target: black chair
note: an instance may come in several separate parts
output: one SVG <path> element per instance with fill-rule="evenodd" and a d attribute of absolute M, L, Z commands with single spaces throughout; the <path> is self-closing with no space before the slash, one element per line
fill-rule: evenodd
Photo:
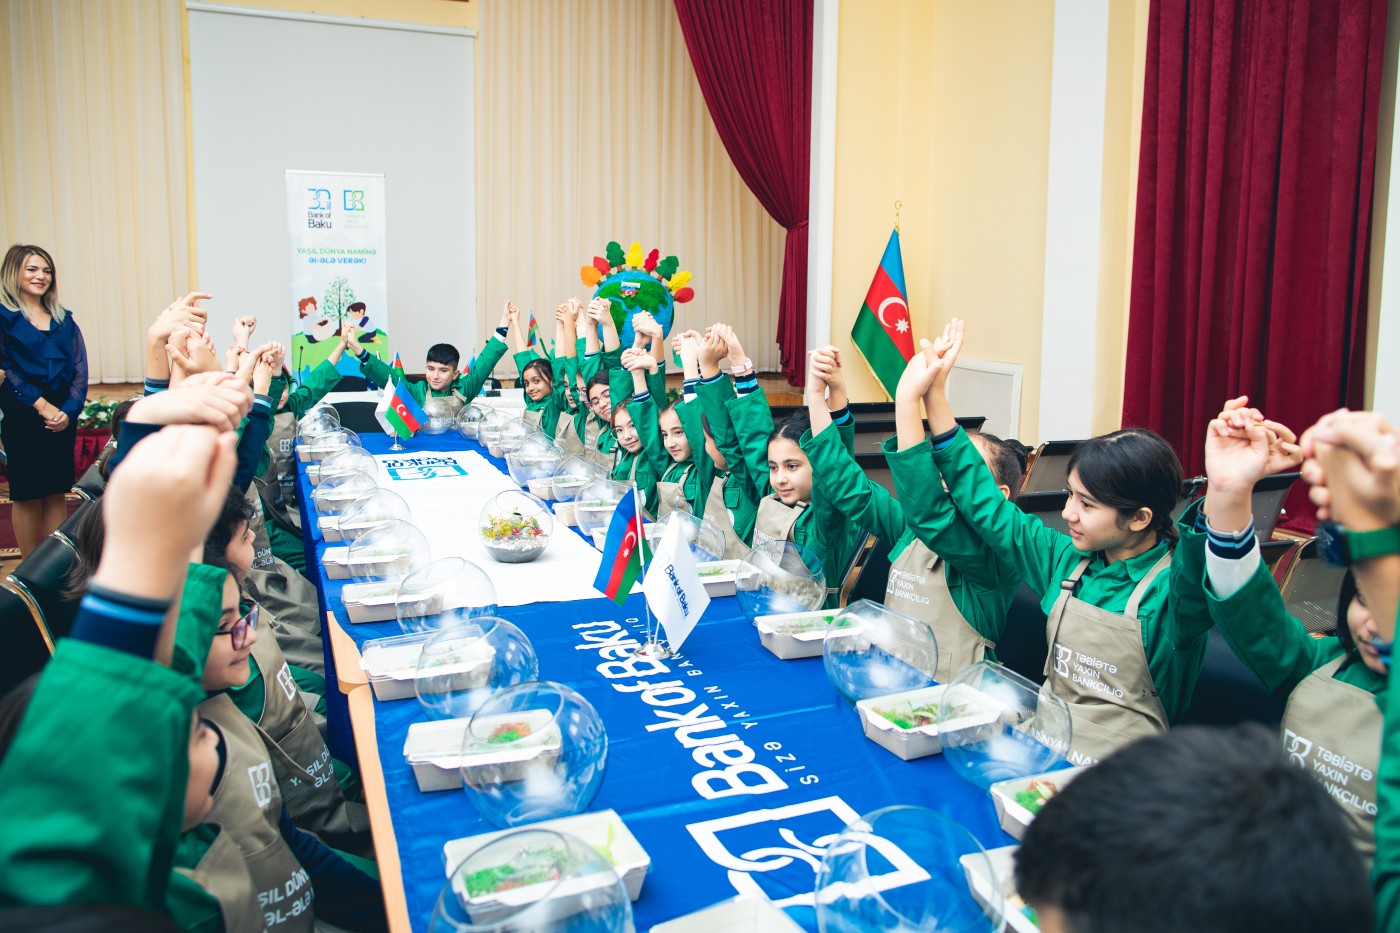
<path fill-rule="evenodd" d="M 349 392 L 364 391 L 367 386 L 366 380 L 362 376 L 344 375 L 343 374 L 334 391 L 341 392 Z"/>
<path fill-rule="evenodd" d="M 857 453 L 855 457 L 857 463 L 866 476 L 885 488 L 893 495 L 895 491 L 892 474 L 883 452 L 878 450 L 873 453 Z"/>
<path fill-rule="evenodd" d="M 1068 462 L 1075 448 L 1081 444 L 1083 440 L 1066 440 L 1044 442 L 1034 451 L 1021 488 L 1023 494 L 1034 493 L 1060 492 L 1068 487 Z"/>
<path fill-rule="evenodd" d="M 1202 476 L 1186 479 L 1183 485 L 1182 495 L 1172 512 L 1173 520 L 1179 519 L 1189 506 L 1204 493 L 1207 485 L 1207 478 Z"/>
<path fill-rule="evenodd" d="M 1346 568 L 1334 566 L 1322 558 L 1316 538 L 1311 538 L 1302 544 L 1288 569 L 1280 588 L 1288 612 L 1298 619 L 1309 633 L 1330 633 L 1336 630 L 1338 623 L 1338 604 Z"/>
<path fill-rule="evenodd" d="M 834 577 L 828 576 L 827 583 L 828 588 L 836 591 L 839 599 L 845 595 L 853 584 L 863 562 L 866 558 L 865 552 L 872 537 L 868 532 L 862 531 L 857 534 L 857 540 L 851 556 L 845 567 Z"/>
<path fill-rule="evenodd" d="M 54 533 L 75 549 L 78 535 L 77 529 L 84 515 L 92 508 L 100 508 L 95 499 L 82 501 L 77 507 L 56 530 Z"/>
<path fill-rule="evenodd" d="M 1050 528 L 1068 534 L 1068 525 L 1061 515 L 1069 496 L 1062 488 L 1060 490 L 1039 492 L 1022 492 L 1016 497 L 1015 504 L 1027 513 L 1036 516 Z"/>
<path fill-rule="evenodd" d="M 68 634 L 75 618 L 78 602 L 64 598 L 68 577 L 77 560 L 77 553 L 69 541 L 52 534 L 43 540 L 8 576 L 8 582 L 36 613 L 41 624 L 45 626 L 51 643 Z"/>
<path fill-rule="evenodd" d="M 0 634 L 6 647 L 0 654 L 0 696 L 7 692 L 23 679 L 41 670 L 51 655 L 53 646 L 45 630 L 27 602 L 13 590 L 0 586 Z"/>
<path fill-rule="evenodd" d="M 1190 702 L 1179 724 L 1227 726 L 1245 722 L 1256 722 L 1276 728 L 1282 717 L 1284 702 L 1269 692 L 1250 669 L 1234 654 L 1219 631 L 1213 628 L 1209 633 L 1203 665 Z"/>
<path fill-rule="evenodd" d="M 1296 557 L 1304 542 L 1293 539 L 1260 541 L 1261 557 L 1265 565 L 1274 575 L 1276 580 L 1281 581 L 1288 568 Z"/>
<path fill-rule="evenodd" d="M 1256 483 L 1251 498 L 1251 508 L 1258 538 L 1262 541 L 1269 540 L 1278 521 L 1285 501 L 1294 483 L 1301 475 L 1297 472 L 1288 472 L 1265 477 Z"/>
<path fill-rule="evenodd" d="M 342 426 L 359 434 L 381 432 L 382 428 L 379 424 L 375 414 L 376 402 L 367 401 L 346 401 L 335 403 L 335 407 L 340 416 Z"/>
<path fill-rule="evenodd" d="M 105 489 L 106 478 L 100 471 L 98 462 L 93 462 L 77 480 L 71 490 L 85 500 L 94 500 L 100 497 Z"/>
<path fill-rule="evenodd" d="M 891 542 L 877 538 L 865 549 L 863 562 L 842 604 L 846 604 L 862 599 L 868 599 L 877 603 L 884 603 L 891 563 Z"/>
<path fill-rule="evenodd" d="M 1047 618 L 1040 605 L 1040 597 L 1027 585 L 1021 583 L 1007 612 L 1006 624 L 994 650 L 999 662 L 1039 685 L 1044 682 L 1044 667 L 1049 650 L 1046 635 Z"/>

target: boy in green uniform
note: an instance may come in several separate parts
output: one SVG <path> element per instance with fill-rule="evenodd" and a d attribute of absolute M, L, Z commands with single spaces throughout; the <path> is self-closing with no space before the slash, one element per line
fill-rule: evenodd
<path fill-rule="evenodd" d="M 518 312 L 512 303 L 507 302 L 496 331 L 483 347 L 471 372 L 466 374 L 459 374 L 460 354 L 454 346 L 444 343 L 435 344 L 428 351 L 423 382 L 405 380 L 401 370 L 393 369 L 381 360 L 365 351 L 356 356 L 364 376 L 381 386 L 405 384 L 409 392 L 421 406 L 429 398 L 457 398 L 462 405 L 470 404 L 480 391 L 484 383 L 506 352 L 505 338 L 508 326 Z"/>

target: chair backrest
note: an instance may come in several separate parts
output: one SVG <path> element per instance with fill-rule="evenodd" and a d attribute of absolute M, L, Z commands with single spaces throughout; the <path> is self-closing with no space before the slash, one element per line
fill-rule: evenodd
<path fill-rule="evenodd" d="M 1209 633 L 1203 664 L 1190 701 L 1181 721 L 1185 724 L 1224 726 L 1250 721 L 1276 727 L 1281 719 L 1285 703 L 1269 692 L 1250 669 L 1236 656 L 1218 630 L 1212 629 Z"/>
<path fill-rule="evenodd" d="M 1330 564 L 1322 558 L 1316 537 L 1302 543 L 1280 587 L 1287 611 L 1298 619 L 1309 633 L 1329 633 L 1336 630 L 1338 622 L 1337 612 L 1342 582 L 1347 569 Z"/>
<path fill-rule="evenodd" d="M 69 633 L 77 610 L 77 601 L 70 601 L 63 596 L 68 576 L 77 561 L 77 553 L 69 541 L 52 534 L 43 540 L 9 575 L 8 581 L 12 587 L 29 601 L 48 631 L 52 643 Z"/>
<path fill-rule="evenodd" d="M 367 388 L 366 380 L 361 376 L 347 375 L 343 375 L 336 385 L 336 392 L 349 392 L 362 391 Z"/>
<path fill-rule="evenodd" d="M 1202 476 L 1190 478 L 1184 481 L 1181 497 L 1172 512 L 1173 520 L 1179 519 L 1184 512 L 1199 496 L 1203 494 L 1207 485 L 1207 478 Z"/>
<path fill-rule="evenodd" d="M 876 537 L 864 551 L 864 559 L 842 600 L 842 606 L 861 599 L 867 599 L 883 604 L 885 596 L 891 564 L 891 542 Z"/>
<path fill-rule="evenodd" d="M 375 417 L 375 403 L 370 401 L 346 401 L 336 403 L 335 407 L 340 417 L 342 426 L 359 434 L 381 432 L 382 428 Z"/>
<path fill-rule="evenodd" d="M 0 585 L 0 638 L 3 638 L 4 650 L 0 652 L 0 696 L 7 692 L 23 679 L 39 671 L 51 656 L 53 648 L 46 630 L 29 604 L 16 592 Z"/>
<path fill-rule="evenodd" d="M 862 564 L 865 560 L 867 547 L 872 537 L 868 532 L 862 531 L 857 534 L 856 542 L 849 559 L 844 567 L 835 578 L 828 576 L 827 583 L 828 588 L 835 589 L 840 596 L 844 596 L 852 586 Z"/>
<path fill-rule="evenodd" d="M 1034 515 L 1051 528 L 1068 534 L 1068 526 L 1062 517 L 1062 512 L 1069 496 L 1061 489 L 1056 491 L 1021 493 L 1015 500 L 1017 506 L 1027 513 Z"/>
<path fill-rule="evenodd" d="M 76 549 L 77 529 L 85 514 L 92 508 L 101 508 L 95 499 L 89 499 L 80 503 L 77 507 L 53 533 L 60 537 L 71 546 Z"/>
<path fill-rule="evenodd" d="M 1020 585 L 1008 609 L 1005 626 L 994 650 L 999 662 L 1038 684 L 1044 681 L 1044 666 L 1049 650 L 1046 635 L 1047 618 L 1041 607 L 1039 596 L 1025 584 Z"/>
<path fill-rule="evenodd" d="M 1284 539 L 1263 541 L 1259 543 L 1261 559 L 1280 584 L 1305 542 L 1295 539 Z"/>
<path fill-rule="evenodd" d="M 1287 496 L 1294 483 L 1301 475 L 1297 472 L 1288 472 L 1265 477 L 1256 483 L 1251 498 L 1251 507 L 1257 535 L 1261 541 L 1269 540 L 1277 523 Z"/>
<path fill-rule="evenodd" d="M 1068 462 L 1075 448 L 1081 444 L 1083 440 L 1067 440 L 1043 442 L 1035 451 L 1022 484 L 1022 493 L 1060 492 L 1068 487 Z"/>
<path fill-rule="evenodd" d="M 106 478 L 101 473 L 99 463 L 95 461 L 82 473 L 71 490 L 85 500 L 94 500 L 100 497 L 105 489 Z"/>

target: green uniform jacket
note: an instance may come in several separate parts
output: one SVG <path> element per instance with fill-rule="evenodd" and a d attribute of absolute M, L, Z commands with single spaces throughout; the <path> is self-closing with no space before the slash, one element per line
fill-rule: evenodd
<path fill-rule="evenodd" d="M 1375 898 L 1375 933 L 1393 933 L 1400 925 L 1400 691 L 1387 692 L 1384 703 L 1384 730 L 1381 763 L 1378 774 L 1378 812 L 1376 820 L 1376 853 L 1371 877 Z"/>
<path fill-rule="evenodd" d="M 716 474 L 715 466 L 706 449 L 701 409 L 697 400 L 679 402 L 674 408 L 691 449 L 691 457 L 683 462 L 674 462 L 667 453 L 668 467 L 663 476 L 663 481 L 681 484 L 684 497 L 694 516 L 703 519 L 706 500 Z M 659 418 L 654 416 L 651 420 L 651 434 L 664 453 L 665 449 L 659 439 Z M 650 444 L 650 440 L 644 435 L 644 443 Z M 655 407 L 651 406 L 651 412 L 656 413 Z"/>
<path fill-rule="evenodd" d="M 893 563 L 916 538 L 943 560 L 944 575 L 954 604 L 967 622 L 986 639 L 996 643 L 1004 629 L 1006 613 L 1020 581 L 1013 569 L 990 552 L 975 531 L 957 514 L 933 467 L 931 447 L 922 444 L 901 452 L 894 437 L 885 442 L 884 451 L 901 498 L 897 501 L 883 486 L 869 479 L 833 432 L 827 429 L 802 444 L 812 462 L 814 486 L 820 486 L 825 497 L 857 525 L 891 544 L 890 559 Z"/>
<path fill-rule="evenodd" d="M 619 371 L 620 349 L 585 355 L 582 348 L 585 342 L 581 340 L 577 342 L 580 348 L 577 354 L 579 372 L 586 384 L 592 377 L 600 372 L 608 372 L 610 379 L 609 392 L 612 396 L 612 376 Z M 575 431 L 580 438 L 586 437 L 589 423 L 596 425 L 599 430 L 597 444 L 598 451 L 605 454 L 614 452 L 616 442 L 612 427 L 597 416 L 586 403 L 586 398 L 574 418 Z M 627 384 L 630 388 L 630 373 L 621 369 L 623 376 L 627 377 Z"/>
<path fill-rule="evenodd" d="M 328 361 L 323 361 L 309 373 L 304 383 L 290 390 L 286 402 L 276 409 L 276 415 L 290 411 L 298 420 L 327 394 L 335 389 L 341 379 L 341 374 L 335 366 Z M 280 400 L 282 391 L 288 381 L 284 375 L 278 375 L 273 381 L 269 391 L 270 398 Z"/>
<path fill-rule="evenodd" d="M 567 413 L 571 418 L 574 407 L 569 403 L 568 386 L 571 375 L 567 357 L 557 357 L 552 360 L 552 391 L 543 399 L 535 401 L 525 397 L 525 407 L 527 411 L 541 412 L 540 431 L 552 440 L 556 435 L 560 415 Z M 525 367 L 535 359 L 544 359 L 536 354 L 532 348 L 514 354 L 513 359 L 518 369 L 522 374 Z"/>
<path fill-rule="evenodd" d="M 1122 613 L 1134 588 L 1162 556 L 1168 546 L 1164 541 L 1136 557 L 1107 564 L 1100 553 L 1091 555 L 1074 549 L 1071 536 L 1054 530 L 1004 497 L 977 449 L 961 428 L 950 443 L 933 453 L 956 508 L 994 553 L 1014 568 L 1021 579 L 1040 595 L 1043 610 L 1049 613 L 1059 595 L 1060 585 L 1086 556 L 1091 559 L 1075 593 L 1079 599 L 1110 612 Z M 1189 545 L 1176 548 L 1170 570 L 1154 581 L 1141 601 L 1139 612 L 1146 660 L 1168 719 L 1174 723 L 1187 708 L 1203 660 L 1211 618 L 1200 584 L 1204 565 L 1203 548 Z M 1183 537 L 1197 534 L 1186 530 Z"/>
<path fill-rule="evenodd" d="M 753 495 L 754 483 L 748 474 L 749 467 L 745 459 L 727 407 L 729 402 L 737 397 L 730 378 L 721 378 L 710 382 L 701 381 L 697 387 L 697 395 L 717 448 L 726 461 L 723 492 L 726 506 L 733 514 L 733 523 L 737 536 L 747 544 L 751 543 L 757 512 L 757 498 Z"/>
<path fill-rule="evenodd" d="M 814 482 L 811 503 L 798 517 L 793 530 L 793 540 L 809 550 L 818 558 L 826 575 L 828 588 L 840 587 L 839 576 L 849 564 L 865 532 L 834 505 L 822 489 Z M 763 389 L 759 389 L 726 403 L 743 455 L 744 466 L 755 502 L 774 494 L 769 482 L 768 459 L 768 442 L 774 428 L 771 413 Z M 849 453 L 854 454 L 854 420 L 834 426 L 836 437 Z M 840 596 L 828 599 L 827 608 L 833 608 Z"/>
<path fill-rule="evenodd" d="M 0 907 L 53 906 L 85 902 L 120 903 L 158 912 L 165 911 L 177 841 L 183 825 L 192 713 L 204 694 L 187 676 L 152 661 L 89 642 L 64 638 L 43 672 L 17 734 L 0 767 Z M 213 608 L 202 629 L 206 654 L 217 625 L 224 572 L 194 565 L 185 584 L 185 598 Z"/>
<path fill-rule="evenodd" d="M 362 374 L 381 386 L 403 381 L 409 392 L 421 406 L 428 397 L 448 397 L 455 393 L 461 395 L 465 404 L 469 404 L 479 393 L 484 383 L 506 352 L 506 345 L 497 335 L 493 335 L 486 343 L 470 373 L 458 375 L 448 387 L 441 391 L 430 391 L 426 382 L 405 380 L 401 372 L 394 369 L 372 354 L 360 362 Z"/>

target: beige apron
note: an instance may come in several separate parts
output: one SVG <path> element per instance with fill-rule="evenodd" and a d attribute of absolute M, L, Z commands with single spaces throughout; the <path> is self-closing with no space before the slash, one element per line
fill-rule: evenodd
<path fill-rule="evenodd" d="M 961 613 L 953 599 L 946 580 L 946 563 L 915 537 L 891 565 L 884 603 L 886 607 L 912 617 L 928 625 L 936 637 L 938 650 L 936 681 L 946 684 L 960 672 L 983 659 L 988 648 L 996 645 L 976 631 Z"/>
<path fill-rule="evenodd" d="M 264 702 L 262 714 L 256 725 L 269 755 L 289 813 L 300 828 L 313 833 L 332 846 L 362 854 L 369 852 L 369 824 L 365 805 L 345 800 L 332 765 L 330 753 L 309 709 L 315 698 L 304 699 L 274 638 L 258 638 L 252 647 L 251 656 L 261 675 L 264 686 Z"/>
<path fill-rule="evenodd" d="M 269 933 L 290 933 L 314 930 L 314 891 L 309 877 L 281 835 L 279 828 L 282 799 L 276 776 L 259 731 L 225 694 L 216 694 L 199 705 L 199 713 L 218 727 L 226 747 L 226 763 L 207 821 L 219 824 L 237 842 L 263 911 L 264 924 Z"/>
<path fill-rule="evenodd" d="M 283 528 L 297 536 L 301 533 L 296 480 L 297 476 L 293 450 L 296 426 L 296 416 L 288 410 L 274 417 L 268 443 L 270 463 L 266 471 L 254 481 L 263 505 L 264 513 Z"/>
<path fill-rule="evenodd" d="M 1342 807 L 1352 839 L 1368 866 L 1375 855 L 1375 822 L 1378 799 L 1377 774 L 1381 756 L 1383 715 L 1372 693 L 1334 678 L 1344 659 L 1339 658 L 1308 675 L 1290 694 L 1282 720 L 1284 749 L 1292 761 L 1312 774 Z"/>
<path fill-rule="evenodd" d="M 229 831 L 220 827 L 219 834 L 194 869 L 176 868 L 177 872 L 191 879 L 204 891 L 219 903 L 224 933 L 263 933 L 265 928 L 256 890 L 242 853 Z"/>
<path fill-rule="evenodd" d="M 721 529 L 725 538 L 725 546 L 724 559 L 741 559 L 747 555 L 750 549 L 738 536 L 734 526 L 733 513 L 726 504 L 724 495 L 725 485 L 725 476 L 716 476 L 713 480 L 709 493 L 704 503 L 703 518 L 711 521 Z"/>
<path fill-rule="evenodd" d="M 542 418 L 542 410 L 530 410 L 527 408 L 522 412 L 521 419 L 537 430 L 540 430 Z"/>
<path fill-rule="evenodd" d="M 278 559 L 268 569 L 252 570 L 242 582 L 241 591 L 249 599 L 259 605 L 263 623 L 275 633 L 283 655 L 296 666 L 325 675 L 325 664 L 317 594 L 314 585 L 288 565 Z"/>
<path fill-rule="evenodd" d="M 753 539 L 753 548 L 772 541 L 793 540 L 795 526 L 800 516 L 810 503 L 800 502 L 795 506 L 787 506 L 775 495 L 768 495 L 761 500 L 757 509 Z"/>
<path fill-rule="evenodd" d="M 251 567 L 255 570 L 264 569 L 272 565 L 274 559 L 269 535 L 265 525 L 264 509 L 258 485 L 254 482 L 244 493 L 245 498 L 252 507 L 255 515 L 248 521 L 248 527 L 252 531 L 254 539 L 254 551 Z"/>
<path fill-rule="evenodd" d="M 589 446 L 586 437 L 580 437 L 574 423 L 574 418 L 563 411 L 556 426 L 555 441 L 567 457 L 584 455 Z M 596 450 L 596 434 L 593 434 L 593 445 Z"/>
<path fill-rule="evenodd" d="M 1075 598 L 1072 594 L 1090 561 L 1085 557 L 1072 574 L 1061 583 L 1061 591 L 1047 619 L 1047 641 L 1050 647 L 1044 670 L 1047 679 L 1043 688 L 1068 702 L 1073 731 L 1069 759 L 1076 764 L 1090 764 L 1137 739 L 1165 732 L 1170 727 L 1147 663 L 1137 612 L 1142 598 L 1155 578 L 1170 566 L 1171 554 L 1169 550 L 1136 585 L 1121 616 Z"/>
<path fill-rule="evenodd" d="M 693 469 L 693 465 L 686 468 L 679 482 L 661 481 L 656 482 L 657 504 L 657 520 L 674 511 L 682 511 L 693 514 L 692 510 L 684 493 L 684 484 Z"/>

